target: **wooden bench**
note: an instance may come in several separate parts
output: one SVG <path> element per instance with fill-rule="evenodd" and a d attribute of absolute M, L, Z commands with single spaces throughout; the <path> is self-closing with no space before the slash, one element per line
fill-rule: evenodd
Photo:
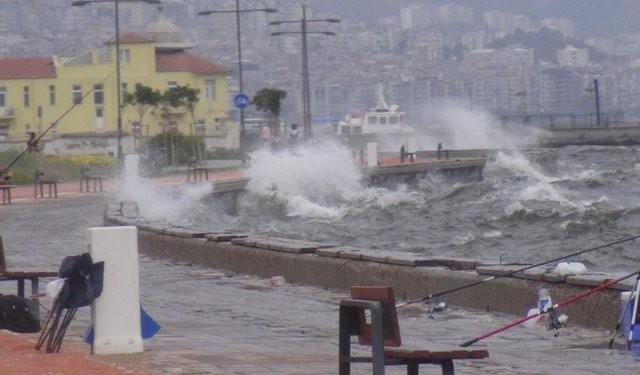
<path fill-rule="evenodd" d="M 44 198 L 44 191 L 43 187 L 46 185 L 48 188 L 48 197 L 51 198 L 53 193 L 56 199 L 58 196 L 58 192 L 57 187 L 58 181 L 54 179 L 45 176 L 44 172 L 40 170 L 36 170 L 34 181 L 34 198 L 38 198 L 38 187 L 39 189 L 39 194 L 40 198 Z"/>
<path fill-rule="evenodd" d="M 90 191 L 90 183 L 92 186 L 92 191 L 95 192 L 99 191 L 102 192 L 103 190 L 103 182 L 106 177 L 102 175 L 94 175 L 90 174 L 90 168 L 87 166 L 82 166 L 80 172 L 80 192 L 83 192 L 83 186 L 85 187 L 85 191 L 88 192 Z"/>
<path fill-rule="evenodd" d="M 0 185 L 0 189 L 2 192 L 2 204 L 11 204 L 12 202 L 11 189 L 12 189 L 16 186 L 14 185 L 8 185 L 4 184 L 6 185 Z"/>
<path fill-rule="evenodd" d="M 391 287 L 381 286 L 352 286 L 350 299 L 340 301 L 339 326 L 339 375 L 349 375 L 351 371 L 351 363 L 372 363 L 373 369 L 372 375 L 384 375 L 386 366 L 395 365 L 401 365 L 406 366 L 408 375 L 419 375 L 419 364 L 426 364 L 439 365 L 444 375 L 454 374 L 454 360 L 477 359 L 487 358 L 490 354 L 485 350 L 453 350 L 449 351 L 407 348 L 401 346 L 401 340 L 394 295 Z M 371 356 L 359 357 L 351 356 L 351 336 L 358 336 L 359 345 L 371 346 Z M 366 313 L 370 313 L 369 322 Z"/>
<path fill-rule="evenodd" d="M 25 297 L 25 279 L 31 282 L 31 295 L 29 296 L 35 303 L 36 313 L 39 313 L 38 303 L 40 295 L 39 292 L 39 278 L 58 278 L 58 271 L 30 268 L 7 268 L 2 239 L 0 235 L 0 281 L 17 281 L 17 294 L 22 297 Z"/>

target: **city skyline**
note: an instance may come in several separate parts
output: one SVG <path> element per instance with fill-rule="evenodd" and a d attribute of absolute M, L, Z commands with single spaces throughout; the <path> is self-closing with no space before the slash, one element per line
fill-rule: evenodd
<path fill-rule="evenodd" d="M 633 61 L 640 56 L 640 34 L 625 34 L 602 37 L 579 35 L 583 25 L 568 18 L 549 17 L 541 12 L 540 4 L 546 3 L 550 9 L 561 9 L 573 1 L 555 1 L 511 2 L 506 7 L 503 1 L 405 1 L 397 2 L 372 1 L 372 7 L 378 5 L 387 12 L 383 18 L 375 18 L 378 12 L 373 11 L 367 23 L 349 16 L 362 7 L 363 2 L 308 1 L 300 2 L 271 0 L 267 1 L 241 1 L 242 7 L 265 6 L 279 8 L 278 15 L 245 14 L 242 21 L 245 91 L 250 97 L 263 87 L 277 87 L 290 93 L 283 104 L 283 116 L 289 120 L 300 120 L 302 111 L 300 37 L 275 38 L 268 35 L 276 29 L 267 25 L 273 19 L 299 19 L 299 5 L 306 4 L 313 15 L 339 17 L 342 23 L 330 27 L 337 36 L 329 38 L 312 37 L 309 41 L 309 68 L 311 91 L 311 109 L 316 119 L 336 119 L 352 111 L 365 109 L 375 104 L 375 84 L 385 83 L 388 102 L 398 104 L 409 113 L 428 110 L 443 100 L 456 100 L 501 116 L 527 113 L 586 112 L 593 110 L 589 84 L 597 77 L 601 83 L 603 112 L 624 112 L 628 119 L 638 117 L 633 96 L 640 91 L 640 73 Z M 65 1 L 53 1 L 47 7 L 52 12 L 61 14 L 62 23 L 58 25 L 37 21 L 39 14 L 29 14 L 37 22 L 21 23 L 21 32 L 5 34 L 0 40 L 0 55 L 5 56 L 33 55 L 37 51 L 50 55 L 80 54 L 84 49 L 98 47 L 113 34 L 111 13 L 106 6 L 82 12 L 60 5 Z M 197 52 L 232 69 L 229 96 L 237 93 L 237 65 L 234 17 L 221 16 L 205 20 L 196 18 L 197 11 L 214 7 L 223 8 L 233 2 L 188 1 L 164 0 L 161 12 L 180 29 L 185 41 L 191 42 Z M 526 34 L 538 31 L 543 27 L 556 31 L 567 39 L 582 45 L 567 44 L 558 50 L 560 55 L 574 54 L 564 61 L 537 61 L 538 48 L 515 44 L 492 49 L 491 44 L 520 30 Z M 124 11 L 122 17 L 123 30 L 139 31 L 157 18 L 158 10 L 152 7 Z M 0 7 L 8 7 L 19 17 L 22 2 L 0 2 Z M 530 4 L 532 17 L 515 12 L 525 3 Z M 612 1 L 603 1 L 602 8 L 612 7 Z M 593 7 L 594 1 L 585 1 L 585 7 Z M 45 25 L 36 30 L 27 24 Z M 502 4 L 502 8 L 480 8 Z M 566 63 L 573 58 L 579 65 Z M 3 10 L 5 19 L 12 15 Z"/>

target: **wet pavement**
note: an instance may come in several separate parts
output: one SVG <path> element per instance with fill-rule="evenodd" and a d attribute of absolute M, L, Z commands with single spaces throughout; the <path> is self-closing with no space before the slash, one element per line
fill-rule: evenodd
<path fill-rule="evenodd" d="M 160 333 L 145 343 L 145 353 L 108 358 L 126 374 L 127 363 L 144 367 L 154 374 L 337 374 L 338 302 L 347 296 L 342 292 L 286 283 L 275 287 L 265 279 L 140 255 L 141 302 L 146 311 L 162 325 Z M 632 353 L 621 349 L 624 339 L 619 338 L 614 349 L 606 348 L 612 333 L 571 326 L 561 329 L 557 338 L 543 326 L 516 327 L 481 341 L 470 348 L 487 348 L 491 356 L 487 360 L 455 361 L 457 374 L 640 374 L 640 362 L 633 358 Z M 86 252 L 85 228 L 102 225 L 103 207 L 110 198 L 103 194 L 69 194 L 56 199 L 25 199 L 0 207 L 0 230 L 9 266 L 57 267 L 65 256 Z M 519 317 L 451 307 L 431 319 L 427 317 L 427 306 L 416 304 L 398 309 L 404 345 L 429 349 L 454 349 L 461 343 L 508 323 Z M 67 333 L 62 349 L 78 347 L 91 350 L 80 340 L 90 321 L 88 307 L 79 310 Z M 371 374 L 370 364 L 354 364 L 352 374 Z M 0 294 L 15 293 L 15 283 L 0 283 Z M 422 373 L 441 373 L 437 367 L 425 366 Z M 405 374 L 404 369 L 389 367 L 388 374 Z M 52 373 L 67 373 L 62 369 L 53 369 Z M 24 366 L 29 366 L 29 359 L 25 358 Z"/>

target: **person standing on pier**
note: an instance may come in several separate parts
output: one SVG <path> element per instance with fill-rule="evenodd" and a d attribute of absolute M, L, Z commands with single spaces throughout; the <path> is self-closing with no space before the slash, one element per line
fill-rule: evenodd
<path fill-rule="evenodd" d="M 290 127 L 288 135 L 288 142 L 289 146 L 293 147 L 297 145 L 299 139 L 300 133 L 300 129 L 299 129 L 297 124 L 293 122 Z"/>

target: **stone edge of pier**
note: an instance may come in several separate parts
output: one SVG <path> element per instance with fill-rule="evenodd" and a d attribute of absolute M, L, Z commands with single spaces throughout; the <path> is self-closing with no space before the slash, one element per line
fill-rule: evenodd
<path fill-rule="evenodd" d="M 169 227 L 151 224 L 123 211 L 119 206 L 107 205 L 104 218 L 105 225 L 130 225 L 138 227 L 138 244 L 140 252 L 150 256 L 191 263 L 238 273 L 264 277 L 283 276 L 287 282 L 345 291 L 352 285 L 387 285 L 393 287 L 398 299 L 417 299 L 476 282 L 480 284 L 441 296 L 449 305 L 492 312 L 499 312 L 522 316 L 537 303 L 537 291 L 539 287 L 548 287 L 555 303 L 622 276 L 595 272 L 565 275 L 555 272 L 553 268 L 534 267 L 522 272 L 513 272 L 528 266 L 527 264 L 497 264 L 480 260 L 425 256 L 411 253 L 371 249 L 231 232 L 199 232 L 189 228 Z M 563 307 L 561 311 L 570 317 L 570 323 L 596 328 L 609 329 L 616 325 L 620 312 L 620 293 L 634 288 L 636 278 L 631 277 L 609 288 Z M 495 280 L 486 280 L 497 275 Z"/>

